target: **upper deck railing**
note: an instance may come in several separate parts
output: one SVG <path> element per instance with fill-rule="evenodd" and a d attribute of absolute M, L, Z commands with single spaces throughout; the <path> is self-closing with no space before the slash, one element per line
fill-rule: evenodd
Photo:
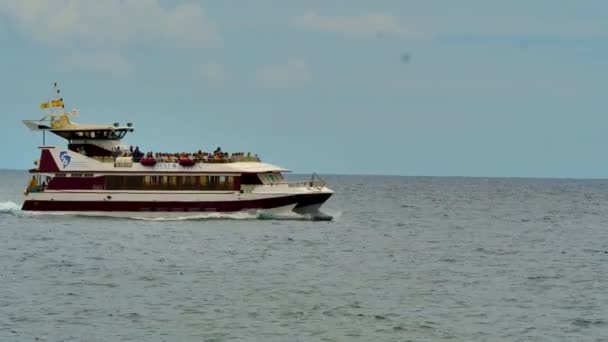
<path fill-rule="evenodd" d="M 310 180 L 308 181 L 287 182 L 288 186 L 291 187 L 305 187 L 322 188 L 326 186 L 327 182 L 318 175 L 319 174 L 313 173 Z"/>
<path fill-rule="evenodd" d="M 321 178 L 317 173 L 313 173 L 310 180 L 306 181 L 295 181 L 291 182 L 285 181 L 268 183 L 264 185 L 275 186 L 286 186 L 292 188 L 299 188 L 303 187 L 310 188 L 324 188 L 327 184 L 325 180 Z"/>
<path fill-rule="evenodd" d="M 195 163 L 227 163 L 250 162 L 261 162 L 261 159 L 257 156 L 232 156 L 228 157 L 184 157 L 190 159 Z M 138 163 L 143 159 L 147 159 L 147 157 L 136 158 L 131 155 L 127 155 L 126 157 L 120 156 L 121 157 L 105 156 L 91 156 L 90 158 L 103 163 L 115 163 L 118 158 L 131 158 L 134 163 Z M 155 157 L 151 158 L 157 163 L 179 163 L 181 158 L 172 156 L 170 157 L 163 157 L 159 158 Z"/>

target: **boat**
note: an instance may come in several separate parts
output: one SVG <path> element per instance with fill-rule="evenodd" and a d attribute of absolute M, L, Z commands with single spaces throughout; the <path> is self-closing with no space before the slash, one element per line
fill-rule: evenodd
<path fill-rule="evenodd" d="M 259 156 L 248 153 L 225 153 L 219 148 L 212 152 L 199 151 L 189 154 L 143 152 L 123 142 L 124 138 L 135 131 L 133 123 L 101 125 L 78 124 L 71 120 L 78 112 L 66 113 L 62 98 L 44 103 L 40 107 L 52 111 L 39 120 L 22 120 L 30 130 L 42 132 L 44 142 L 39 148 L 40 155 L 33 168 L 29 170 L 31 180 L 24 193 L 26 197 L 21 210 L 47 212 L 72 212 L 86 214 L 123 213 L 154 214 L 159 217 L 168 214 L 198 214 L 208 212 L 235 212 L 292 213 L 327 220 L 332 218 L 320 211 L 321 206 L 332 196 L 333 192 L 322 178 L 315 174 L 307 181 L 288 182 L 283 175 L 290 170 L 262 161 Z M 46 145 L 45 133 L 51 133 L 68 141 L 66 147 Z"/>

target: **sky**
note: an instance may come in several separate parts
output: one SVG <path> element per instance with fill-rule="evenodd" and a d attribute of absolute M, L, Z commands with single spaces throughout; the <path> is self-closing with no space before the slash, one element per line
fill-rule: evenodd
<path fill-rule="evenodd" d="M 77 108 L 81 115 L 73 120 L 80 123 L 133 122 L 136 129 L 125 141 L 146 150 L 171 152 L 221 149 L 259 153 L 262 159 L 300 173 L 439 176 L 608 178 L 607 140 L 608 40 L 608 1 L 525 0 L 326 0 L 188 1 L 132 0 L 81 1 L 69 0 L 0 0 L 0 97 L 4 132 L 0 136 L 0 168 L 27 169 L 38 156 L 39 134 L 27 130 L 20 120 L 42 118 L 39 103 L 52 96 L 52 83 L 58 81 L 67 109 Z M 49 140 L 51 144 L 66 145 L 59 138 Z"/>

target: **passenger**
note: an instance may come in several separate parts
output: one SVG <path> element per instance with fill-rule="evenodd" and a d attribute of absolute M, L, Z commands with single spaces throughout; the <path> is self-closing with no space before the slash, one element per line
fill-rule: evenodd
<path fill-rule="evenodd" d="M 30 179 L 29 187 L 30 189 L 33 188 L 37 187 L 38 185 L 35 175 L 34 177 L 33 175 L 31 181 Z"/>
<path fill-rule="evenodd" d="M 137 162 L 140 161 L 143 155 L 144 154 L 140 151 L 138 145 L 133 152 L 132 150 L 132 152 L 133 160 Z"/>

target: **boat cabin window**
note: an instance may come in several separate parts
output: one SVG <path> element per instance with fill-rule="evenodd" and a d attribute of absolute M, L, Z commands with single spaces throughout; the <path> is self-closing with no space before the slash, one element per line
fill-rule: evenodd
<path fill-rule="evenodd" d="M 263 183 L 264 184 L 273 184 L 280 183 L 284 182 L 284 179 L 281 173 L 275 172 L 271 173 L 259 174 L 259 177 Z"/>
<path fill-rule="evenodd" d="M 84 139 L 105 140 L 119 140 L 123 138 L 128 133 L 129 129 L 121 129 L 113 130 L 107 129 L 109 130 L 97 130 L 75 131 L 51 131 L 54 133 L 68 140 L 80 140 Z"/>
<path fill-rule="evenodd" d="M 258 174 L 252 173 L 243 173 L 241 177 L 241 184 L 246 185 L 259 185 L 263 184 Z"/>
<path fill-rule="evenodd" d="M 105 189 L 110 190 L 175 190 L 210 191 L 230 191 L 235 190 L 236 181 L 234 176 L 217 176 L 205 175 L 203 176 L 106 176 Z"/>

